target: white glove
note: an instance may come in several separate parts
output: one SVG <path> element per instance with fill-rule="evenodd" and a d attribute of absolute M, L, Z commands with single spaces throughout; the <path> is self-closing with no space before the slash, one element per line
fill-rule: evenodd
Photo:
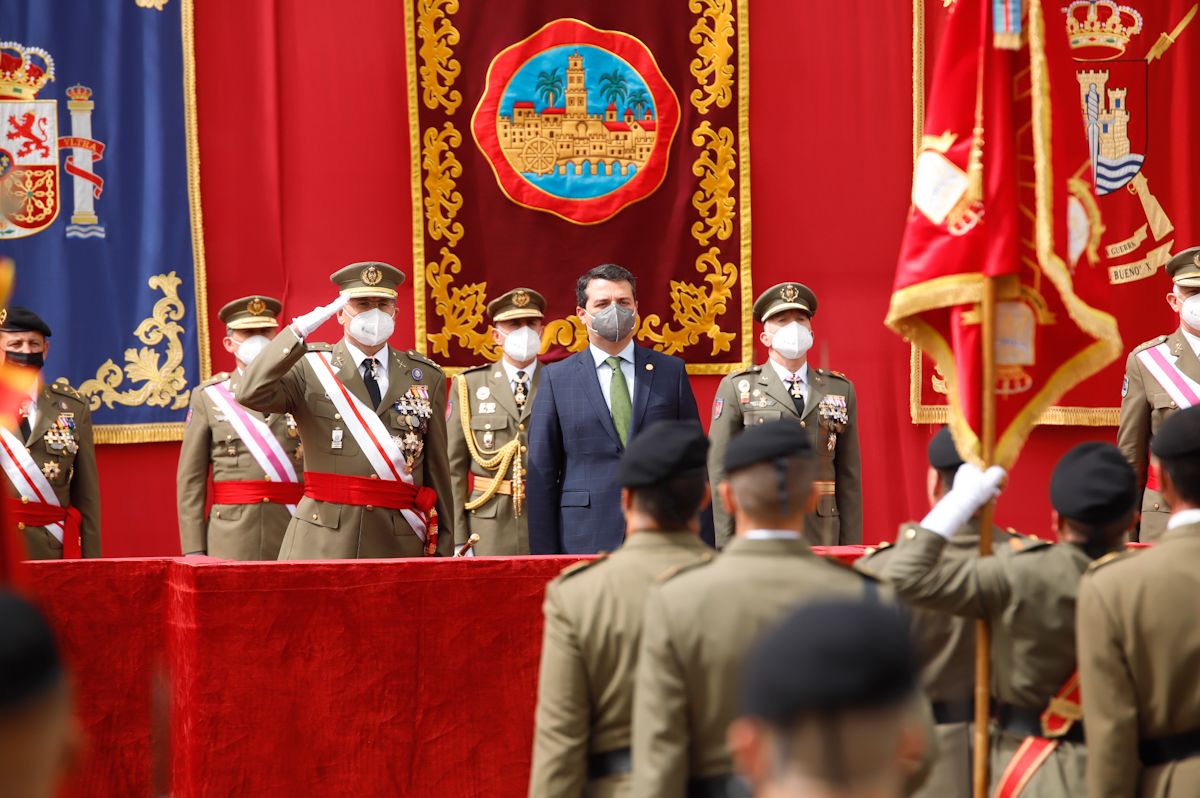
<path fill-rule="evenodd" d="M 963 464 L 956 473 L 952 489 L 940 499 L 921 522 L 920 526 L 948 539 L 985 505 L 1000 494 L 1002 485 L 1007 475 L 1005 470 L 998 466 L 991 466 L 985 472 L 970 464 Z"/>
<path fill-rule="evenodd" d="M 291 323 L 291 328 L 299 339 L 304 340 L 346 305 L 347 299 L 340 294 L 334 301 L 325 306 L 318 307 L 307 313 L 294 318 Z"/>

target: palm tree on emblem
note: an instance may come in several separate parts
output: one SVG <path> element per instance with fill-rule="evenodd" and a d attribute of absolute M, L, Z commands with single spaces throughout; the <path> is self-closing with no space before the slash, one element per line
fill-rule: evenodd
<path fill-rule="evenodd" d="M 630 92 L 626 100 L 629 106 L 633 107 L 638 120 L 642 119 L 643 110 L 650 107 L 651 103 L 650 99 L 645 89 L 639 87 Z"/>
<path fill-rule="evenodd" d="M 622 104 L 628 94 L 628 85 L 625 77 L 616 69 L 602 75 L 599 80 L 600 93 L 609 102 L 618 105 Z"/>
<path fill-rule="evenodd" d="M 553 107 L 558 97 L 562 96 L 564 89 L 563 79 L 558 68 L 547 71 L 540 71 L 537 79 L 536 92 L 546 102 L 548 107 Z"/>

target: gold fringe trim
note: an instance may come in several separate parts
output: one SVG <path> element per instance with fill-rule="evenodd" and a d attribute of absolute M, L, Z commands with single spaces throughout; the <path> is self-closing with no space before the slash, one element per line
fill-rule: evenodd
<path fill-rule="evenodd" d="M 714 363 L 687 367 L 690 374 L 723 374 L 750 366 L 753 358 L 752 335 L 752 317 L 753 291 L 751 270 L 752 238 L 749 107 L 750 97 L 750 55 L 749 0 L 738 0 L 737 36 L 738 48 L 738 125 L 740 236 L 741 333 L 741 360 L 727 368 Z"/>
<path fill-rule="evenodd" d="M 200 159 L 198 139 L 198 116 L 196 102 L 196 68 L 194 38 L 193 0 L 181 0 L 181 23 L 186 144 L 188 189 L 193 253 L 193 274 L 195 297 L 197 340 L 200 372 L 196 384 L 209 378 L 213 370 L 209 345 L 209 326 L 207 306 L 207 284 L 203 216 L 200 185 Z M 145 425 L 127 425 L 140 427 Z"/>
<path fill-rule="evenodd" d="M 154 423 L 119 425 L 97 425 L 93 427 L 94 442 L 99 445 L 182 441 L 184 433 L 184 422 L 163 422 Z"/>

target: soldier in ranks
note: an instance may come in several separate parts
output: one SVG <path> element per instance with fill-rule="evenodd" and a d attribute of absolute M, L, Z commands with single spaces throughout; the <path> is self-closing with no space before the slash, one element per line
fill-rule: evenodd
<path fill-rule="evenodd" d="M 806 520 L 805 537 L 809 545 L 842 545 L 862 542 L 862 490 L 856 400 L 853 384 L 840 372 L 811 368 L 806 357 L 813 343 L 812 321 L 817 309 L 817 298 L 811 290 L 800 283 L 790 282 L 773 286 L 762 293 L 753 304 L 754 319 L 763 325 L 759 340 L 770 349 L 768 362 L 725 376 L 718 387 L 713 403 L 710 436 L 709 470 L 714 494 L 713 507 L 717 546 L 722 549 L 733 536 L 733 515 L 724 508 L 717 487 L 724 479 L 723 460 L 731 440 L 745 428 L 783 418 L 798 422 L 808 437 L 810 449 L 817 454 L 816 487 L 819 497 L 815 512 Z"/>
<path fill-rule="evenodd" d="M 995 703 L 990 762 L 994 795 L 1058 798 L 1084 794 L 1087 756 L 1081 714 L 1075 638 L 1076 602 L 1081 578 L 1093 562 L 1121 548 L 1135 521 L 1136 475 L 1119 451 L 1111 444 L 1092 442 L 1077 445 L 1059 460 L 1051 477 L 1050 496 L 1059 544 L 1014 536 L 1010 555 L 946 560 L 941 557 L 949 539 L 985 504 L 997 495 L 1006 473 L 997 466 L 985 472 L 970 464 L 960 467 L 953 487 L 918 524 L 903 525 L 894 557 L 884 569 L 884 575 L 902 598 L 915 606 L 991 622 L 992 693 Z"/>
<path fill-rule="evenodd" d="M 735 685 L 744 655 L 757 637 L 798 603 L 839 596 L 852 599 L 878 593 L 877 582 L 815 555 L 802 535 L 806 518 L 820 498 L 813 480 L 818 467 L 808 432 L 790 419 L 751 426 L 731 441 L 724 454 L 720 491 L 725 505 L 735 518 L 736 535 L 720 556 L 669 571 L 647 595 L 637 666 L 633 716 L 633 797 L 640 798 L 746 795 L 746 787 L 735 774 L 725 731 L 736 714 Z"/>
<path fill-rule="evenodd" d="M 1151 543 L 1164 533 L 1171 510 L 1161 495 L 1158 475 L 1148 464 L 1151 443 L 1161 426 L 1176 410 L 1200 404 L 1200 246 L 1177 253 L 1165 266 L 1172 280 L 1172 290 L 1166 297 L 1167 303 L 1180 320 L 1179 328 L 1169 335 L 1159 336 L 1136 347 L 1128 357 L 1123 385 L 1117 444 L 1139 475 L 1139 483 L 1144 486 L 1138 540 Z"/>
<path fill-rule="evenodd" d="M 405 277 L 398 269 L 380 262 L 361 262 L 341 268 L 329 278 L 341 290 L 334 302 L 293 319 L 248 366 L 236 395 L 242 406 L 265 412 L 293 414 L 304 450 L 305 491 L 281 545 L 280 559 L 338 559 L 451 555 L 454 538 L 452 496 L 447 451 L 445 403 L 446 380 L 439 366 L 414 351 L 396 352 L 386 344 L 394 329 L 397 289 Z M 346 331 L 342 340 L 334 346 L 308 342 L 309 336 L 334 315 Z M 436 525 L 430 513 L 437 509 Z"/>
<path fill-rule="evenodd" d="M 739 772 L 748 778 L 755 798 L 899 798 L 904 792 L 907 773 L 925 755 L 927 731 L 909 711 L 918 699 L 918 658 L 901 613 L 893 606 L 872 602 L 826 601 L 800 606 L 755 644 L 739 679 L 740 712 L 727 733 Z M 961 789 L 937 793 L 938 798 L 965 798 L 970 790 Z"/>
<path fill-rule="evenodd" d="M 192 391 L 177 471 L 177 501 L 182 552 L 188 555 L 207 554 L 214 557 L 239 560 L 277 560 L 286 528 L 302 496 L 303 453 L 295 420 L 289 413 L 263 413 L 243 408 L 234 397 L 245 370 L 276 334 L 281 303 L 270 297 L 255 295 L 228 302 L 217 314 L 227 329 L 222 345 L 236 358 L 236 374 L 217 373 Z M 212 513 L 206 516 L 207 488 L 210 470 L 213 483 Z"/>
<path fill-rule="evenodd" d="M 1197 664 L 1200 660 L 1200 626 L 1196 624 L 1195 601 L 1200 589 L 1200 406 L 1180 410 L 1162 423 L 1150 444 L 1158 469 L 1162 496 L 1173 509 L 1164 532 L 1151 548 L 1096 561 L 1083 578 L 1079 593 L 1077 634 L 1084 723 L 1089 751 L 1087 781 L 1089 798 L 1152 796 L 1183 798 L 1200 794 L 1200 692 L 1196 688 Z"/>
<path fill-rule="evenodd" d="M 971 724 L 974 718 L 975 625 L 972 620 L 932 610 L 914 608 L 908 613 L 911 632 L 920 658 L 922 687 L 932 707 L 939 753 L 928 779 L 916 795 L 927 798 L 970 794 L 971 785 Z M 956 472 L 964 463 L 957 451 L 948 427 L 943 427 L 928 444 L 930 505 L 934 505 L 951 490 Z M 943 557 L 946 562 L 959 562 L 977 557 L 979 549 L 979 514 L 974 514 L 950 539 Z M 854 566 L 859 570 L 882 579 L 897 550 L 888 542 L 868 551 Z M 1008 533 L 994 527 L 992 533 L 994 553 L 1001 554 L 1010 551 Z"/>
<path fill-rule="evenodd" d="M 622 487 L 621 503 L 626 522 L 625 541 L 613 554 L 571 566 L 547 586 L 544 608 L 545 620 L 529 798 L 587 795 L 591 798 L 628 795 L 631 766 L 630 731 L 636 659 L 645 596 L 656 577 L 674 566 L 709 559 L 714 552 L 698 539 L 700 509 L 709 496 L 704 461 L 709 444 L 697 422 L 658 421 L 636 435 L 621 457 L 616 476 Z"/>
<path fill-rule="evenodd" d="M 541 346 L 545 300 L 542 295 L 528 288 L 514 288 L 489 303 L 486 310 L 492 322 L 491 335 L 503 352 L 501 360 L 463 371 L 452 384 L 448 425 L 450 467 L 454 501 L 456 545 L 462 545 L 474 534 L 479 536 L 472 553 L 483 555 L 529 555 L 528 520 L 523 505 L 529 422 L 540 373 L 537 359 Z M 468 476 L 473 477 L 473 486 L 468 490 Z"/>
<path fill-rule="evenodd" d="M 39 376 L 22 411 L 17 431 L 0 430 L 0 463 L 9 484 L 4 520 L 23 532 L 30 559 L 92 558 L 101 556 L 100 496 L 89 401 L 63 380 L 46 385 Z M 5 361 L 41 371 L 49 349 L 50 327 L 32 311 L 19 306 L 0 311 L 0 356 Z"/>

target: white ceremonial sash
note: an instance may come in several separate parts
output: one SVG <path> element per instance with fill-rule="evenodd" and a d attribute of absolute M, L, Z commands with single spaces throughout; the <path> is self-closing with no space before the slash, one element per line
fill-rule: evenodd
<path fill-rule="evenodd" d="M 1138 353 L 1138 358 L 1155 379 L 1168 393 L 1181 410 L 1200 404 L 1200 384 L 1190 378 L 1179 370 L 1175 364 L 1177 359 L 1172 356 L 1167 345 L 1163 343 Z"/>
<path fill-rule="evenodd" d="M 407 471 L 403 453 L 376 412 L 370 409 L 349 391 L 337 376 L 327 352 L 310 352 L 305 357 L 309 362 L 322 386 L 341 416 L 341 420 L 371 464 L 379 479 L 404 482 L 410 485 L 415 484 Z M 419 513 L 410 510 L 400 510 L 423 543 L 426 538 L 426 523 Z"/>
<path fill-rule="evenodd" d="M 53 488 L 40 470 L 25 446 L 11 431 L 0 427 L 0 465 L 20 497 L 32 502 L 42 503 L 57 507 L 61 505 Z M 64 527 L 60 522 L 45 526 L 47 530 L 62 544 L 64 537 Z"/>
<path fill-rule="evenodd" d="M 299 479 L 289 458 L 271 429 L 263 420 L 251 416 L 235 399 L 224 381 L 205 388 L 205 392 L 228 419 L 258 465 L 271 480 L 283 483 L 298 483 Z M 286 504 L 289 513 L 295 515 L 296 504 Z"/>

